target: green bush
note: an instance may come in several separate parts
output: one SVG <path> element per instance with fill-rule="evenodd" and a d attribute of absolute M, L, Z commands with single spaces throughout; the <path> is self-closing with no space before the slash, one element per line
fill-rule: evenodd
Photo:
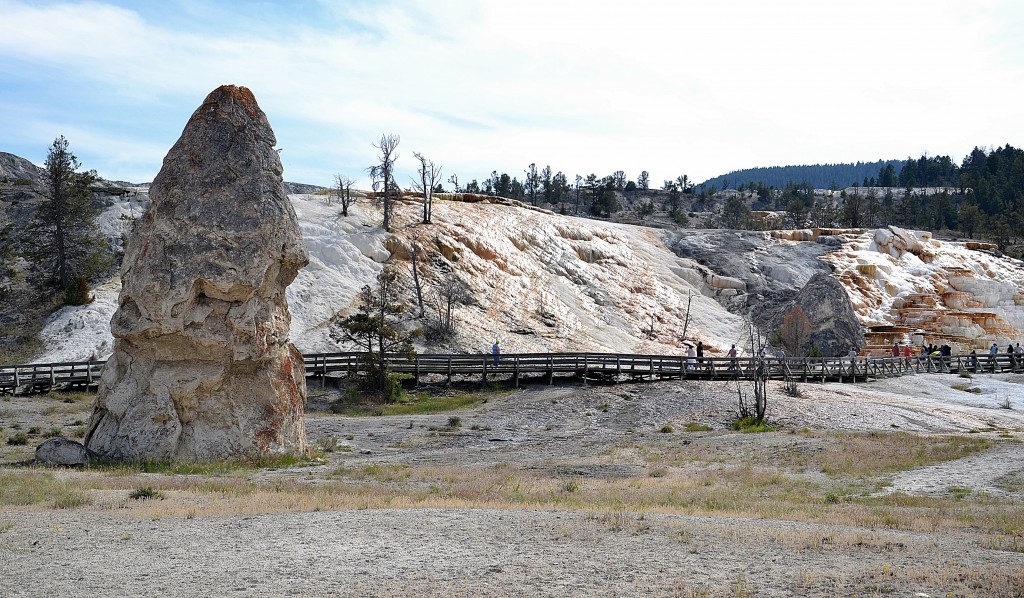
<path fill-rule="evenodd" d="M 161 492 L 149 486 L 144 486 L 146 487 L 137 488 L 129 494 L 129 499 L 137 500 L 158 499 L 163 499 L 163 496 Z"/>
<path fill-rule="evenodd" d="M 66 287 L 64 295 L 64 304 L 72 306 L 86 305 L 94 301 L 95 297 L 91 295 L 89 286 L 84 276 L 79 276 Z"/>
<path fill-rule="evenodd" d="M 710 431 L 714 429 L 710 426 L 705 425 L 697 422 L 688 422 L 684 427 L 685 430 L 689 432 L 693 432 Z"/>
<path fill-rule="evenodd" d="M 19 432 L 13 436 L 8 438 L 6 442 L 9 445 L 15 446 L 24 445 L 28 444 L 28 436 L 23 432 Z"/>
<path fill-rule="evenodd" d="M 775 429 L 767 424 L 767 422 L 763 419 L 750 416 L 736 419 L 732 424 L 732 429 L 745 433 L 753 433 L 774 431 Z"/>

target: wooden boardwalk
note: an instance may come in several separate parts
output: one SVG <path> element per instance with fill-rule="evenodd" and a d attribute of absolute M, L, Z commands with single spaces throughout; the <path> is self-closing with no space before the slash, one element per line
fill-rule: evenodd
<path fill-rule="evenodd" d="M 417 383 L 424 376 L 441 376 L 447 383 L 457 379 L 479 379 L 483 385 L 490 380 L 510 380 L 517 385 L 526 377 L 553 383 L 556 377 L 573 377 L 584 382 L 593 381 L 689 379 L 718 381 L 751 380 L 760 372 L 769 379 L 805 382 L 833 382 L 852 383 L 925 372 L 978 373 L 1024 372 L 1024 358 L 1001 353 L 993 360 L 987 354 L 974 359 L 969 356 L 894 358 L 748 358 L 706 357 L 699 361 L 684 356 L 593 353 L 523 353 L 501 355 L 497 362 L 490 354 L 449 354 L 387 355 L 388 367 L 394 372 L 410 375 Z M 97 386 L 105 361 L 76 362 L 0 366 L 0 394 L 25 394 L 65 388 L 93 388 Z M 311 353 L 304 356 L 306 378 L 349 377 L 365 371 L 365 353 Z"/>

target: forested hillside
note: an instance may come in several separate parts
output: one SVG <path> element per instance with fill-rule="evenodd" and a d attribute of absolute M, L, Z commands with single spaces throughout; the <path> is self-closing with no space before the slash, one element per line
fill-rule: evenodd
<path fill-rule="evenodd" d="M 814 188 L 823 189 L 841 189 L 855 184 L 859 185 L 878 176 L 880 171 L 891 165 L 896 172 L 900 172 L 906 160 L 880 160 L 873 162 L 760 167 L 738 170 L 709 179 L 697 186 L 709 189 L 735 189 L 753 184 L 762 183 L 766 186 L 781 189 L 792 183 L 799 185 L 809 185 Z"/>

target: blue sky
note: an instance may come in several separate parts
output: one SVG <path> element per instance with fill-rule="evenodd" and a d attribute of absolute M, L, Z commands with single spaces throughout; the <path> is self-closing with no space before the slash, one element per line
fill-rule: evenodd
<path fill-rule="evenodd" d="M 948 154 L 958 161 L 974 146 L 1024 145 L 1024 3 L 1012 1 L 874 0 L 823 2 L 819 0 L 637 0 L 633 2 L 534 0 L 203 2 L 196 0 L 89 2 L 0 0 L 0 148 L 41 164 L 51 140 L 63 133 L 84 165 L 111 179 L 150 181 L 193 110 L 218 85 L 229 83 L 250 87 L 275 129 L 287 180 L 328 185 L 338 172 L 365 181 L 365 168 L 375 160 L 374 142 L 384 133 L 401 134 L 399 177 L 413 174 L 412 152 L 421 152 L 464 180 L 486 178 L 494 168 L 520 177 L 531 161 L 573 176 L 624 170 L 631 179 L 647 169 L 654 184 L 684 174 L 698 181 L 738 168 Z"/>

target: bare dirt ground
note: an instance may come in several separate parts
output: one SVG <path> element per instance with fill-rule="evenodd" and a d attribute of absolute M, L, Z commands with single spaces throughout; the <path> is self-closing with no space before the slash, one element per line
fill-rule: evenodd
<path fill-rule="evenodd" d="M 9 465 L 0 468 L 0 596 L 123 595 L 386 595 L 830 596 L 835 595 L 1024 596 L 1024 410 L 1024 376 L 995 376 L 969 381 L 979 392 L 951 388 L 964 381 L 948 375 L 923 375 L 862 385 L 800 385 L 803 397 L 790 397 L 771 387 L 770 417 L 781 430 L 746 435 L 729 429 L 737 403 L 735 387 L 687 382 L 605 386 L 539 385 L 495 395 L 471 410 L 433 415 L 352 417 L 329 414 L 328 405 L 338 394 L 313 388 L 306 425 L 311 443 L 333 449 L 312 465 L 208 475 L 47 470 Z M 0 405 L 4 438 L 36 426 L 42 434 L 58 426 L 69 437 L 89 415 L 86 401 L 7 397 Z M 842 460 L 843 452 L 885 463 L 884 451 L 914 453 L 960 439 L 976 443 L 966 456 L 900 469 L 866 469 Z M 32 476 L 83 489 L 87 500 L 71 506 L 50 500 L 22 504 L 3 494 Z M 28 446 L 0 445 L 0 462 L 22 462 L 42 439 L 34 436 Z M 145 486 L 163 489 L 160 500 L 130 500 L 129 491 Z M 687 423 L 707 425 L 711 430 L 686 432 Z"/>

